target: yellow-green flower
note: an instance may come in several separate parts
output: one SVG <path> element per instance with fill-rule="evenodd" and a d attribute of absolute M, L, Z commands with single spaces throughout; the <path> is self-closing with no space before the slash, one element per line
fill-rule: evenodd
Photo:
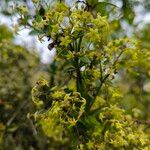
<path fill-rule="evenodd" d="M 88 33 L 87 34 L 87 38 L 92 42 L 96 42 L 100 41 L 100 37 L 99 34 L 98 29 L 96 29 L 90 28 Z"/>
<path fill-rule="evenodd" d="M 50 10 L 48 10 L 45 15 L 46 20 L 52 19 L 53 15 L 53 12 Z"/>
<path fill-rule="evenodd" d="M 17 7 L 18 12 L 25 15 L 29 14 L 29 12 L 28 8 L 24 5 L 20 6 Z"/>
<path fill-rule="evenodd" d="M 32 0 L 33 3 L 36 4 L 40 1 L 38 0 Z"/>
<path fill-rule="evenodd" d="M 64 3 L 58 3 L 55 8 L 55 10 L 54 8 L 55 12 L 68 12 L 69 8 L 69 6 L 68 6 Z"/>
<path fill-rule="evenodd" d="M 98 14 L 96 19 L 92 19 L 94 20 L 92 21 L 95 25 L 96 26 L 99 28 L 105 27 L 106 28 L 107 27 L 108 29 L 108 22 L 106 18 L 107 17 L 103 17 L 99 15 L 101 14 Z"/>
<path fill-rule="evenodd" d="M 47 24 L 46 20 L 43 20 L 43 19 L 39 22 L 33 21 L 33 26 L 37 29 L 42 30 L 43 29 L 46 24 L 47 26 Z"/>
<path fill-rule="evenodd" d="M 52 32 L 50 33 L 52 38 L 54 38 L 57 33 L 58 33 L 59 29 L 59 25 L 57 24 L 53 25 L 52 26 Z"/>
<path fill-rule="evenodd" d="M 60 45 L 63 46 L 67 47 L 71 42 L 71 40 L 69 36 L 65 36 L 63 39 L 63 37 L 60 39 L 61 41 Z"/>

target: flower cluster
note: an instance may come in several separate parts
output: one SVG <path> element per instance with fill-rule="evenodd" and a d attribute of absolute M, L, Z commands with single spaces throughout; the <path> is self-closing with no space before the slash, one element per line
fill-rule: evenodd
<path fill-rule="evenodd" d="M 46 136 L 50 138 L 50 140 L 64 146 L 66 144 L 73 148 L 86 149 L 136 149 L 148 149 L 148 137 L 133 121 L 127 120 L 124 110 L 117 105 L 117 101 L 123 97 L 113 86 L 113 80 L 119 71 L 123 71 L 125 66 L 128 69 L 132 69 L 133 66 L 138 64 L 138 58 L 142 52 L 137 48 L 135 42 L 125 38 L 123 39 L 111 39 L 109 36 L 109 21 L 98 13 L 94 16 L 90 11 L 78 6 L 71 8 L 63 2 L 44 8 L 44 13 L 41 14 L 41 8 L 38 7 L 36 14 L 31 24 L 27 23 L 30 27 L 39 32 L 37 33 L 42 37 L 47 37 L 52 40 L 48 47 L 51 50 L 56 47 L 56 57 L 57 67 L 54 65 L 51 66 L 55 73 L 57 69 L 57 73 L 51 75 L 51 79 L 50 83 L 46 81 L 39 81 L 32 91 L 33 101 L 40 110 L 36 113 L 34 118 L 39 129 L 43 131 Z"/>

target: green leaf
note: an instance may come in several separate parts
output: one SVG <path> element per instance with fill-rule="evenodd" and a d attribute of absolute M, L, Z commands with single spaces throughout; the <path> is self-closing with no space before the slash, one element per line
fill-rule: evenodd
<path fill-rule="evenodd" d="M 32 29 L 29 33 L 29 35 L 38 35 L 40 33 L 38 31 L 33 29 L 33 31 Z"/>
<path fill-rule="evenodd" d="M 4 10 L 3 9 L 2 14 L 6 16 L 11 16 L 12 14 L 12 13 L 6 10 Z"/>
<path fill-rule="evenodd" d="M 106 8 L 107 6 L 116 7 L 117 7 L 117 6 L 111 3 L 105 2 L 98 2 L 95 8 L 96 11 L 101 13 L 101 15 L 104 15 L 102 16 L 107 15 L 108 15 L 108 10 Z"/>
<path fill-rule="evenodd" d="M 81 64 L 89 64 L 90 62 L 89 58 L 84 56 L 79 58 L 81 59 L 80 60 Z"/>
<path fill-rule="evenodd" d="M 36 22 L 41 22 L 42 21 L 42 17 L 39 15 L 37 15 L 35 19 Z"/>
<path fill-rule="evenodd" d="M 123 15 L 124 19 L 126 19 L 126 22 L 127 20 L 129 24 L 132 24 L 134 19 L 135 15 L 131 6 L 128 0 L 122 0 L 123 2 L 122 10 L 123 12 L 124 17 Z"/>
<path fill-rule="evenodd" d="M 92 6 L 92 7 L 96 5 L 98 2 L 98 0 L 87 0 L 86 3 L 87 1 L 88 5 Z"/>

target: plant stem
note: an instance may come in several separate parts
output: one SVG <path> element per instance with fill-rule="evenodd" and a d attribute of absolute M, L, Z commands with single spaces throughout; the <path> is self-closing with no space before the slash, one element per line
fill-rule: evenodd
<path fill-rule="evenodd" d="M 75 57 L 76 67 L 76 82 L 77 92 L 80 92 L 83 97 L 83 92 L 84 88 L 83 90 L 83 85 L 81 73 L 80 69 L 79 58 L 78 56 Z M 82 40 L 82 35 L 79 39 L 78 43 L 77 44 L 77 40 L 75 44 L 75 49 L 77 54 L 77 56 L 80 51 Z"/>

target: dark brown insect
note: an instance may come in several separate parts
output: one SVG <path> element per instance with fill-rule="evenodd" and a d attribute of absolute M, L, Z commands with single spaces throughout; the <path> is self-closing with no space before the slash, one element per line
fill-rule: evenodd
<path fill-rule="evenodd" d="M 53 42 L 48 45 L 48 49 L 51 50 L 54 48 L 55 44 L 55 42 Z"/>
<path fill-rule="evenodd" d="M 51 50 L 53 49 L 55 45 L 59 45 L 60 43 L 60 41 L 57 37 L 53 42 L 48 45 L 48 49 Z"/>

